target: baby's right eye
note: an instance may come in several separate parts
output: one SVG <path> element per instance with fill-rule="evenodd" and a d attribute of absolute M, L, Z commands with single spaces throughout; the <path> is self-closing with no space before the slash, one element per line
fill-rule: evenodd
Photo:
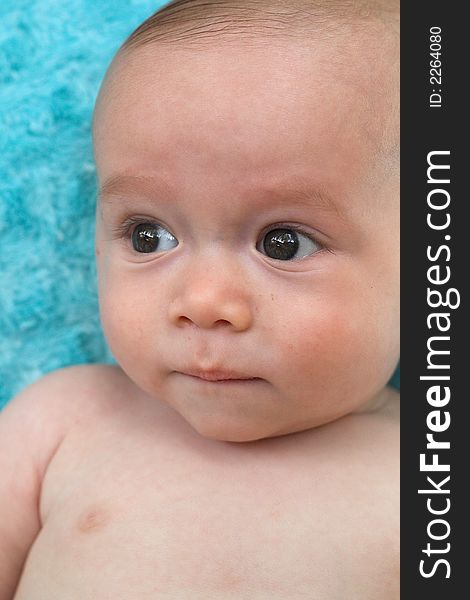
<path fill-rule="evenodd" d="M 133 248 L 136 252 L 143 253 L 150 253 L 166 251 L 174 248 L 178 245 L 178 241 L 169 231 L 159 224 L 147 222 L 140 222 L 135 227 L 132 233 L 131 238 Z"/>

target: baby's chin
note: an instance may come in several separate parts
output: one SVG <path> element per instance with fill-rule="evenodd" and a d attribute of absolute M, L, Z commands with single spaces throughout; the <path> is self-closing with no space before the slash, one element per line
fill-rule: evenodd
<path fill-rule="evenodd" d="M 205 438 L 217 441 L 242 443 L 256 441 L 278 435 L 264 425 L 243 422 L 243 419 L 238 420 L 231 418 L 225 418 L 221 417 L 213 418 L 208 417 L 204 418 L 188 418 L 188 416 L 181 415 L 198 434 Z"/>
<path fill-rule="evenodd" d="M 257 422 L 252 419 L 243 418 L 243 414 L 237 417 L 233 415 L 201 415 L 189 414 L 176 408 L 181 417 L 190 425 L 193 430 L 206 439 L 217 441 L 240 443 L 252 442 L 285 436 L 316 428 L 334 419 L 325 419 L 320 422 L 298 423 L 280 423 L 274 420 L 263 419 Z"/>
<path fill-rule="evenodd" d="M 291 414 L 292 420 L 286 423 L 273 419 L 263 418 L 258 421 L 252 418 L 246 418 L 246 415 L 222 414 L 213 415 L 192 413 L 178 407 L 173 407 L 195 432 L 205 438 L 217 441 L 242 443 L 287 436 L 309 431 L 329 425 L 341 420 L 349 415 L 380 412 L 389 402 L 391 398 L 397 396 L 395 391 L 388 388 L 376 396 L 369 402 L 364 403 L 357 407 L 339 412 L 319 415 L 318 413 L 310 419 L 300 418 L 296 421 Z"/>

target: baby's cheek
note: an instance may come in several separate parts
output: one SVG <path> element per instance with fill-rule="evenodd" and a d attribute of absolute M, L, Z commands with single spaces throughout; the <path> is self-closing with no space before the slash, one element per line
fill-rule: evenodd
<path fill-rule="evenodd" d="M 348 371 L 358 372 L 369 359 L 373 352 L 369 345 L 373 337 L 369 325 L 361 313 L 356 307 L 348 306 L 344 302 L 340 303 L 329 302 L 322 306 L 317 305 L 312 307 L 301 315 L 296 326 L 297 341 L 294 345 L 293 350 L 298 368 L 299 377 L 304 373 L 325 382 L 329 379 L 339 380 Z"/>
<path fill-rule="evenodd" d="M 144 335 L 144 329 L 142 323 L 142 318 L 141 309 L 131 293 L 121 286 L 108 281 L 108 284 L 100 295 L 100 309 L 103 328 L 109 345 L 118 360 L 128 354 L 137 355 L 142 345 L 142 339 Z"/>
<path fill-rule="evenodd" d="M 317 375 L 324 377 L 332 386 L 353 399 L 360 399 L 374 393 L 386 384 L 398 358 L 393 351 L 391 329 L 388 317 L 379 303 L 365 302 L 330 305 L 328 314 L 324 316 L 318 329 L 318 343 L 314 349 L 320 357 L 319 366 L 323 371 Z"/>

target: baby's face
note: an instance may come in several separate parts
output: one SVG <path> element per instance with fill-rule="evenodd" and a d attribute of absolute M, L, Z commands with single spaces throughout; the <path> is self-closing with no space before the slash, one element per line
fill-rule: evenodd
<path fill-rule="evenodd" d="M 147 394 L 173 407 L 202 435 L 220 440 L 246 441 L 298 431 L 317 426 L 377 402 L 397 362 L 399 343 L 399 284 L 398 179 L 378 151 L 380 132 L 388 119 L 386 102 L 395 91 L 388 82 L 388 68 L 373 49 L 355 41 L 349 59 L 335 60 L 335 49 L 319 43 L 305 49 L 292 43 L 263 48 L 185 49 L 146 46 L 116 59 L 98 102 L 94 126 L 96 161 L 103 193 L 97 214 L 97 254 L 102 324 L 112 351 L 125 372 Z"/>

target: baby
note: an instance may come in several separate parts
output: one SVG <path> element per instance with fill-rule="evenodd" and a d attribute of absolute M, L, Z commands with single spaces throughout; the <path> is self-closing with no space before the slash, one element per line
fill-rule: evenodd
<path fill-rule="evenodd" d="M 100 191 L 97 209 L 96 251 L 103 330 L 119 366 L 94 365 L 69 367 L 45 376 L 15 398 L 0 416 L 0 600 L 142 600 L 146 599 L 341 600 L 398 599 L 398 393 L 386 386 L 399 357 L 398 45 L 395 1 L 275 0 L 178 0 L 149 19 L 126 42 L 112 62 L 96 103 L 93 130 Z"/>

